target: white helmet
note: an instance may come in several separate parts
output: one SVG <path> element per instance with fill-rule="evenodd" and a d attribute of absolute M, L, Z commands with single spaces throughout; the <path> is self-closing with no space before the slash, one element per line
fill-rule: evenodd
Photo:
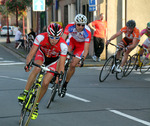
<path fill-rule="evenodd" d="M 74 19 L 75 23 L 78 24 L 86 24 L 87 23 L 87 19 L 85 15 L 81 14 L 77 14 Z"/>

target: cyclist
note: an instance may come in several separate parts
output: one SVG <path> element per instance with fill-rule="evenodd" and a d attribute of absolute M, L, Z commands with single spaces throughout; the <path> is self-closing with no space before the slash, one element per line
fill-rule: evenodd
<path fill-rule="evenodd" d="M 58 72 L 60 73 L 61 71 L 64 72 L 64 66 L 68 49 L 67 45 L 65 41 L 61 36 L 63 29 L 59 24 L 53 23 L 49 25 L 47 29 L 47 32 L 42 33 L 35 37 L 34 43 L 26 59 L 26 64 L 25 69 L 27 73 L 31 68 L 32 67 L 28 68 L 28 64 L 29 64 L 31 60 L 34 56 L 35 54 L 35 63 L 41 65 L 44 63 L 48 68 L 54 71 L 56 70 L 56 68 L 58 60 L 59 60 Z M 46 92 L 49 84 L 54 75 L 53 73 L 47 72 L 44 77 L 42 85 L 41 90 L 38 101 L 37 100 L 36 108 L 32 115 L 31 119 L 36 119 L 38 115 L 38 105 L 40 101 Z M 24 101 L 28 92 L 35 80 L 37 75 L 40 71 L 40 68 L 36 67 L 34 67 L 28 78 L 27 85 L 26 83 L 25 90 L 18 96 L 18 100 L 21 102 Z M 60 58 L 59 56 L 60 53 Z M 36 52 L 37 50 L 37 54 Z"/>
<path fill-rule="evenodd" d="M 146 55 L 146 58 L 149 58 L 150 50 L 150 22 L 148 22 L 147 25 L 147 27 L 141 31 L 140 35 L 141 37 L 145 34 L 148 38 L 144 41 L 142 45 L 146 48 L 147 48 L 149 53 Z M 141 50 L 141 54 L 143 54 L 144 50 L 145 49 Z"/>
<path fill-rule="evenodd" d="M 119 36 L 123 33 L 125 34 L 125 37 L 118 43 L 118 47 L 119 45 L 122 49 L 123 47 L 124 55 L 122 59 L 121 65 L 118 69 L 118 67 L 116 67 L 116 71 L 119 72 L 121 72 L 123 68 L 122 68 L 127 60 L 129 53 L 136 47 L 140 40 L 140 32 L 138 28 L 136 26 L 136 22 L 134 20 L 130 20 L 125 24 L 127 25 L 119 30 L 121 31 L 119 31 L 111 37 L 110 37 L 109 41 L 108 39 L 106 44 L 108 45 L 110 42 L 112 40 L 118 37 Z M 118 51 L 117 57 L 119 60 L 120 54 L 121 51 Z"/>
<path fill-rule="evenodd" d="M 69 81 L 73 75 L 74 74 L 76 65 L 79 65 L 77 66 L 81 67 L 83 66 L 83 62 L 79 62 L 85 60 L 86 57 L 88 53 L 89 49 L 90 42 L 91 38 L 91 33 L 90 28 L 86 25 L 87 21 L 87 19 L 85 15 L 81 14 L 77 14 L 74 19 L 74 22 L 71 23 L 67 25 L 64 31 L 64 33 L 62 37 L 65 39 L 66 39 L 68 35 L 68 39 L 66 41 L 68 45 L 68 49 L 70 52 L 73 51 L 73 53 L 75 56 L 74 58 L 73 56 L 72 63 L 71 61 L 69 69 L 67 73 L 66 80 L 63 85 L 61 92 L 62 97 L 64 97 L 67 89 L 67 85 Z"/>

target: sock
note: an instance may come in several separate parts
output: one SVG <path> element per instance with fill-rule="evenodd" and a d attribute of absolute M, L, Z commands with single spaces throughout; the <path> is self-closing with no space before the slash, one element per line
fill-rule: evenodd
<path fill-rule="evenodd" d="M 28 94 L 28 91 L 26 90 L 24 90 L 24 94 Z"/>
<path fill-rule="evenodd" d="M 67 87 L 68 82 L 65 81 L 63 85 L 63 87 Z"/>

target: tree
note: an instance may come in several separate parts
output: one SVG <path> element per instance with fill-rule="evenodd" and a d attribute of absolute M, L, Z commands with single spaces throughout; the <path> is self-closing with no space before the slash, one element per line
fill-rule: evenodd
<path fill-rule="evenodd" d="M 0 5 L 0 11 L 3 16 L 6 16 L 7 20 L 7 36 L 6 43 L 10 43 L 9 32 L 9 22 L 8 18 L 9 12 L 6 6 L 2 5 Z"/>
<path fill-rule="evenodd" d="M 5 2 L 5 6 L 9 9 L 7 10 L 11 13 L 16 13 L 16 26 L 18 26 L 18 14 L 22 15 L 23 13 L 26 9 L 28 7 L 32 5 L 32 0 L 8 0 Z"/>

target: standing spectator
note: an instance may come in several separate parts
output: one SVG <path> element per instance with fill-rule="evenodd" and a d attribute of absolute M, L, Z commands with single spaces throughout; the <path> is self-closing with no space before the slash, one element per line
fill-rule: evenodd
<path fill-rule="evenodd" d="M 94 50 L 95 54 L 96 55 L 92 56 L 92 58 L 94 61 L 98 61 L 99 63 L 100 59 L 101 61 L 100 56 L 104 49 L 104 43 L 106 36 L 107 27 L 107 23 L 108 22 L 104 21 L 104 15 L 102 12 L 100 15 L 100 19 L 98 20 L 96 20 L 88 24 L 89 27 L 93 30 L 94 30 L 93 38 L 94 42 Z"/>
<path fill-rule="evenodd" d="M 24 46 L 24 40 L 20 38 L 22 38 L 22 34 L 21 29 L 19 26 L 17 32 L 16 30 L 15 39 L 15 44 L 16 42 L 15 47 L 17 50 L 21 45 Z"/>

